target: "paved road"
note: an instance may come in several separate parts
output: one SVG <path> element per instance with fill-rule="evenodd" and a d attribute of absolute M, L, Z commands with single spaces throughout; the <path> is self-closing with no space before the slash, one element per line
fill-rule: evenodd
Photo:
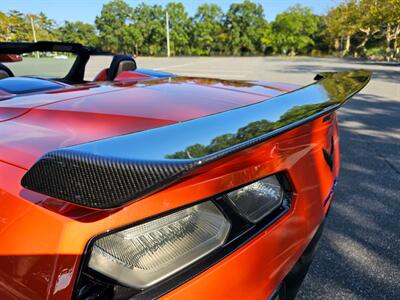
<path fill-rule="evenodd" d="M 311 82 L 316 72 L 362 68 L 374 71 L 373 79 L 364 91 L 347 104 L 340 112 L 341 144 L 342 157 L 341 174 L 332 209 L 325 228 L 318 252 L 297 299 L 400 299 L 400 66 L 375 63 L 361 63 L 336 59 L 321 59 L 299 58 L 293 59 L 277 58 L 138 58 L 139 67 L 171 71 L 179 74 L 217 77 L 231 79 L 254 79 L 304 84 Z"/>

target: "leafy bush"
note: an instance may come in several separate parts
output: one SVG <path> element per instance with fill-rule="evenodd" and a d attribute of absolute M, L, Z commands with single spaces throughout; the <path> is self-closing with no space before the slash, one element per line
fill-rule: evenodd
<path fill-rule="evenodd" d="M 368 59 L 377 60 L 383 60 L 385 57 L 385 48 L 383 47 L 372 47 L 374 48 L 370 48 L 366 49 L 366 50 L 365 54 Z"/>

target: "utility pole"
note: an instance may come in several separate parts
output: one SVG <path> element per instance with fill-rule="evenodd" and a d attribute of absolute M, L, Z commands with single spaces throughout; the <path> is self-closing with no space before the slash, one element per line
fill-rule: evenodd
<path fill-rule="evenodd" d="M 37 42 L 35 29 L 33 17 L 31 15 L 30 17 L 31 27 L 32 29 L 33 39 L 35 43 Z M 38 57 L 39 59 L 39 53 L 37 52 L 35 54 L 37 59 Z"/>
<path fill-rule="evenodd" d="M 167 57 L 170 57 L 170 45 L 169 28 L 169 15 L 167 10 L 166 13 L 166 25 L 167 41 Z"/>

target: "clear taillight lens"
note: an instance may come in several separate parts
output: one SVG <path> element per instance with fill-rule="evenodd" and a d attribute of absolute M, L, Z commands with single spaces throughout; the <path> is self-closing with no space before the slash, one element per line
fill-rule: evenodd
<path fill-rule="evenodd" d="M 284 192 L 276 176 L 270 176 L 238 189 L 230 192 L 227 195 L 232 206 L 236 211 L 250 222 L 255 223 L 259 221 L 280 206 L 282 202 Z"/>
<path fill-rule="evenodd" d="M 145 288 L 160 281 L 194 262 L 222 245 L 226 239 L 230 229 L 230 223 L 212 202 L 205 202 L 171 214 L 121 231 L 101 238 L 95 241 L 89 262 L 89 267 L 126 285 L 137 288 Z"/>

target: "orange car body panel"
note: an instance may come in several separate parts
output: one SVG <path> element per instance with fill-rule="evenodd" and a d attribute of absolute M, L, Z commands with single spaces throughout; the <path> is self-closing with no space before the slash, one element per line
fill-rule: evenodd
<path fill-rule="evenodd" d="M 22 96 L 0 102 L 0 238 L 0 299 L 66 299 L 71 298 L 85 247 L 92 238 L 107 231 L 192 203 L 277 172 L 285 172 L 293 188 L 293 202 L 289 211 L 263 232 L 221 261 L 164 296 L 165 299 L 222 299 L 265 299 L 277 286 L 297 261 L 325 217 L 329 204 L 324 205 L 339 171 L 338 130 L 335 112 L 329 120 L 320 118 L 253 147 L 199 169 L 170 186 L 152 195 L 118 209 L 100 210 L 85 208 L 24 189 L 19 182 L 26 172 L 39 157 L 49 151 L 62 147 L 187 120 L 257 102 L 295 88 L 296 86 L 259 83 L 240 83 L 178 77 L 174 79 L 95 85 L 37 95 Z M 335 144 L 334 167 L 332 172 L 322 155 L 322 148 L 330 149 L 332 138 Z M 14 117 L 8 118 L 13 110 Z"/>

